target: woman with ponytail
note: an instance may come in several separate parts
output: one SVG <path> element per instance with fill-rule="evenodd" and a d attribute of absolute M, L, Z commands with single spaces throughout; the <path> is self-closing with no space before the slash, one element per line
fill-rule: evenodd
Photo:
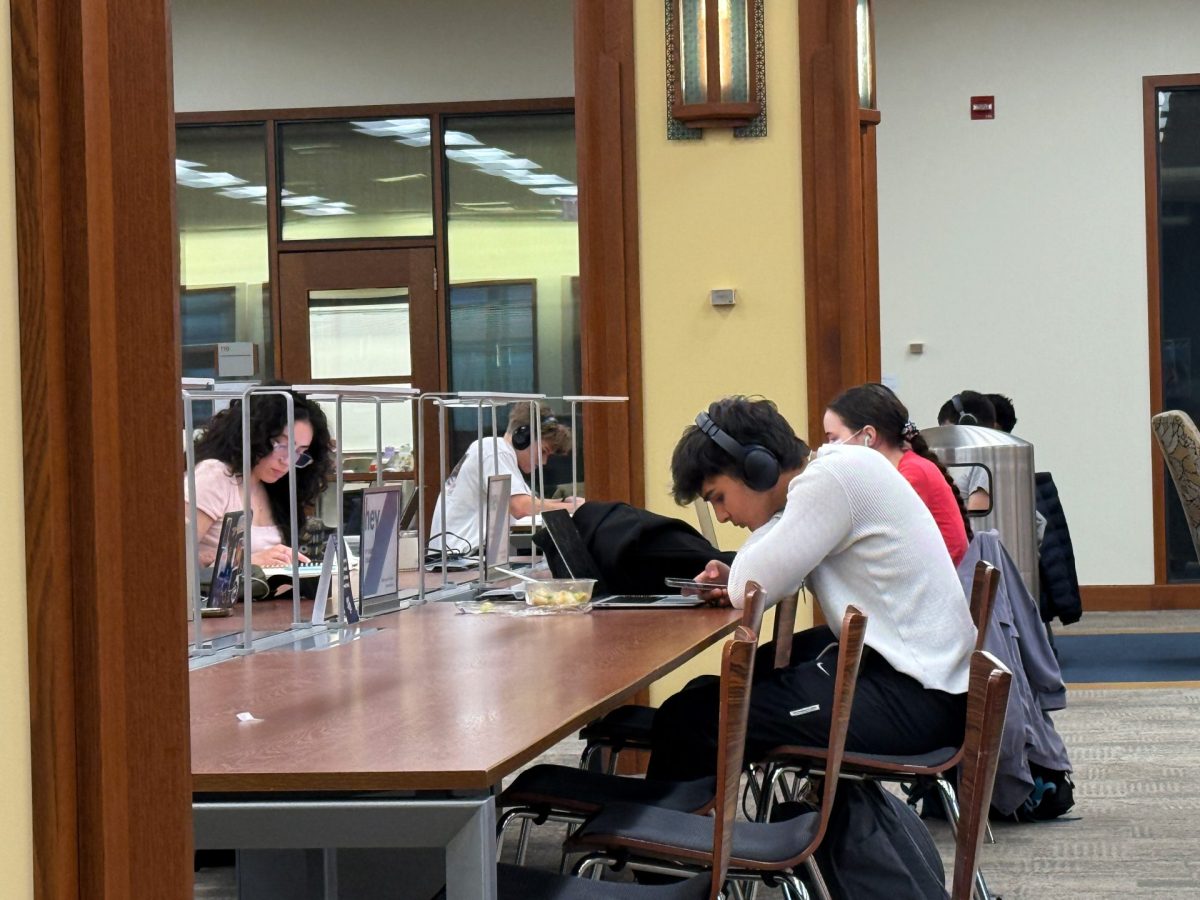
<path fill-rule="evenodd" d="M 885 456 L 912 485 L 932 514 L 956 567 L 964 556 L 972 534 L 963 500 L 953 479 L 928 446 L 909 416 L 907 409 L 890 389 L 881 384 L 870 383 L 848 389 L 830 403 L 823 418 L 827 440 L 842 443 L 860 443 L 875 449 Z"/>

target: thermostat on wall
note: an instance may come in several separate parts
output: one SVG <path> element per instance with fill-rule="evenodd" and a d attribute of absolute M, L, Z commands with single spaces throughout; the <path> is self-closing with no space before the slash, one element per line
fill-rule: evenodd
<path fill-rule="evenodd" d="M 715 307 L 732 306 L 736 304 L 736 289 L 714 289 L 710 291 L 710 299 L 711 305 Z"/>

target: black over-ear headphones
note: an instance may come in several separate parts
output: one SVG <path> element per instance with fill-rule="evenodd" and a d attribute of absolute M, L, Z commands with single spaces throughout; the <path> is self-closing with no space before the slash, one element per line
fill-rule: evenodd
<path fill-rule="evenodd" d="M 772 451 L 759 444 L 742 444 L 718 426 L 710 417 L 707 412 L 701 412 L 696 416 L 695 425 L 700 431 L 739 462 L 742 470 L 742 479 L 749 488 L 756 491 L 766 491 L 774 487 L 780 476 L 780 465 L 778 459 Z"/>
<path fill-rule="evenodd" d="M 973 414 L 964 410 L 961 394 L 956 394 L 951 398 L 951 402 L 958 416 L 958 420 L 956 424 L 963 425 L 978 425 L 980 420 Z"/>
<path fill-rule="evenodd" d="M 512 442 L 514 449 L 521 451 L 527 449 L 531 446 L 532 440 L 531 428 L 529 424 L 525 424 L 517 427 L 513 432 L 512 437 Z M 552 414 L 547 414 L 542 416 L 540 421 L 543 428 L 543 434 L 545 426 L 557 425 L 558 421 Z"/>

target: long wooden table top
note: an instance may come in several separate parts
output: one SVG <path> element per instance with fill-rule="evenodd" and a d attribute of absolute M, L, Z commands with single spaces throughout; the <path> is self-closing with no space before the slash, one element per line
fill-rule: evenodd
<path fill-rule="evenodd" d="M 625 610 L 529 617 L 458 614 L 452 603 L 433 603 L 367 621 L 362 626 L 381 629 L 331 649 L 310 651 L 272 650 L 191 672 L 192 786 L 197 792 L 486 789 L 592 719 L 622 704 L 633 694 L 736 628 L 741 612 L 730 609 Z M 241 712 L 249 712 L 257 721 L 238 721 Z"/>

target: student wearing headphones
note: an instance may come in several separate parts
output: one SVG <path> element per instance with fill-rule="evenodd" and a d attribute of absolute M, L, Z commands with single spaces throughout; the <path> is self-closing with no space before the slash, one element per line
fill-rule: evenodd
<path fill-rule="evenodd" d="M 826 440 L 861 443 L 882 453 L 911 484 L 934 517 L 955 566 L 965 557 L 972 533 L 962 498 L 953 478 L 930 449 L 914 423 L 909 418 L 908 410 L 892 390 L 883 384 L 869 383 L 848 389 L 833 400 L 826 410 L 823 421 Z"/>
<path fill-rule="evenodd" d="M 513 520 L 532 516 L 536 507 L 525 476 L 541 465 L 552 455 L 567 455 L 573 446 L 571 430 L 556 418 L 548 406 L 539 405 L 541 447 L 534 448 L 534 427 L 531 423 L 531 404 L 522 402 L 512 406 L 506 431 L 501 437 L 487 437 L 472 443 L 447 480 L 434 508 L 429 545 L 430 552 L 441 550 L 444 536 L 447 552 L 469 556 L 480 548 L 479 513 L 482 500 L 479 490 L 481 479 L 485 488 L 490 475 L 511 475 L 509 513 Z M 536 504 L 538 509 L 573 509 L 585 501 L 577 496 L 564 501 L 542 500 Z"/>
<path fill-rule="evenodd" d="M 935 523 L 917 494 L 884 455 L 857 443 L 829 442 L 805 465 L 805 447 L 770 401 L 735 396 L 713 403 L 680 438 L 671 461 L 675 501 L 686 504 L 699 495 L 713 504 L 717 517 L 754 530 L 731 566 L 711 561 L 698 580 L 729 585 L 709 592 L 709 598 L 741 607 L 747 580 L 759 582 L 772 603 L 806 585 L 813 589 L 827 621 L 833 624 L 796 635 L 790 667 L 756 667 L 748 725 L 747 752 L 751 760 L 782 744 L 825 745 L 829 735 L 837 652 L 835 632 L 848 605 L 857 605 L 869 619 L 847 749 L 887 754 L 917 754 L 960 743 L 964 732 L 969 659 L 975 635 L 962 587 Z M 711 678 L 683 690 L 663 703 L 654 721 L 649 777 L 674 780 L 702 777 L 715 771 L 719 686 Z"/>
<path fill-rule="evenodd" d="M 971 425 L 989 428 L 997 428 L 996 408 L 986 395 L 973 391 L 965 390 L 956 394 L 943 404 L 938 413 L 938 425 Z M 990 478 L 984 470 L 977 466 L 955 469 L 953 477 L 968 511 L 987 510 L 991 507 L 990 488 Z"/>

